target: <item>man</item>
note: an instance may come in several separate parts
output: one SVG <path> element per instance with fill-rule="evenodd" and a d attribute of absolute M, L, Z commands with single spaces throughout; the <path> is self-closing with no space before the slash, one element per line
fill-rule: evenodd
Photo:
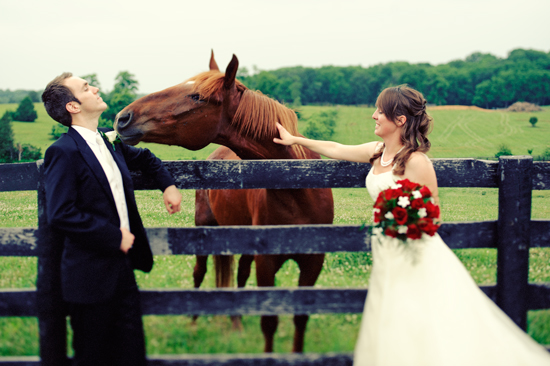
<path fill-rule="evenodd" d="M 148 149 L 140 149 L 120 143 L 112 144 L 97 130 L 99 117 L 108 106 L 98 94 L 98 89 L 70 73 L 63 73 L 47 85 L 42 97 L 46 110 L 53 119 L 69 127 L 68 131 L 46 150 L 44 162 L 48 225 L 65 238 L 61 266 L 61 286 L 63 299 L 68 303 L 71 325 L 73 332 L 74 365 L 146 365 L 145 346 L 139 295 L 133 271 L 134 267 L 149 273 L 153 264 L 152 253 L 137 208 L 129 169 L 139 169 L 154 178 L 162 192 L 167 211 L 172 214 L 180 210 L 181 196 L 174 184 L 174 180 L 159 160 Z"/>

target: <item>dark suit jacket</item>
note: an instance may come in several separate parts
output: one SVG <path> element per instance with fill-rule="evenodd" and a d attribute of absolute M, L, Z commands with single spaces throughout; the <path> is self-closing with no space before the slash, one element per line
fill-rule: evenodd
<path fill-rule="evenodd" d="M 162 162 L 146 149 L 140 149 L 120 143 L 115 145 L 115 151 L 109 143 L 106 144 L 121 172 L 129 217 L 130 231 L 136 236 L 133 247 L 126 256 L 120 249 L 121 238 L 120 221 L 113 196 L 106 176 L 99 162 L 86 142 L 76 130 L 70 128 L 67 134 L 63 135 L 47 149 L 44 160 L 45 172 L 45 186 L 48 223 L 53 229 L 64 235 L 64 245 L 61 266 L 61 276 L 63 299 L 70 302 L 81 303 L 94 303 L 106 301 L 113 296 L 116 284 L 121 270 L 127 266 L 128 257 L 135 268 L 149 273 L 153 264 L 152 252 L 136 204 L 133 189 L 133 184 L 129 170 L 141 170 L 155 180 L 162 191 L 175 182 L 169 172 L 163 167 Z"/>

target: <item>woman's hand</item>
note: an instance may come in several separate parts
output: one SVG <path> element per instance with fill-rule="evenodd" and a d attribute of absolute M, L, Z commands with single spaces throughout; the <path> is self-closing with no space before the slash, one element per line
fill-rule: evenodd
<path fill-rule="evenodd" d="M 295 144 L 295 136 L 291 135 L 281 124 L 277 122 L 276 126 L 277 126 L 279 132 L 280 138 L 275 137 L 273 140 L 276 143 L 284 145 L 291 145 Z"/>

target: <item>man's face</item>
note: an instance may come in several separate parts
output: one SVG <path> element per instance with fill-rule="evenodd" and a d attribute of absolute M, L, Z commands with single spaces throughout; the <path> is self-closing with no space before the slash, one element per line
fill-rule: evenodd
<path fill-rule="evenodd" d="M 100 114 L 107 109 L 107 105 L 98 94 L 99 89 L 89 85 L 86 80 L 76 77 L 72 77 L 65 79 L 64 84 L 66 86 L 72 91 L 74 95 L 81 103 L 79 106 L 81 113 L 88 114 Z M 70 102 L 77 104 L 76 102 Z"/>

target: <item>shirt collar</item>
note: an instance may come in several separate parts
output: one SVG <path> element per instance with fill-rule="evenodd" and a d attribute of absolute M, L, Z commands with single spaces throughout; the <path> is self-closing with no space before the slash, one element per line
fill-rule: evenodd
<path fill-rule="evenodd" d="M 86 142 L 90 144 L 91 143 L 95 145 L 97 144 L 96 140 L 96 136 L 98 133 L 97 129 L 95 132 L 90 130 L 90 129 L 80 126 L 74 126 L 70 126 L 75 129 L 82 137 Z"/>

